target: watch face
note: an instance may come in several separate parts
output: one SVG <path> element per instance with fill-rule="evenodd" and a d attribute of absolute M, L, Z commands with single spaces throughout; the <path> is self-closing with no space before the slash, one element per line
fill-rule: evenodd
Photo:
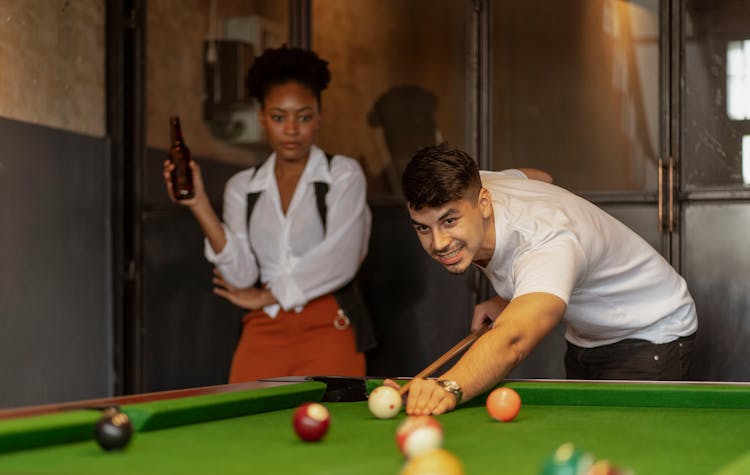
<path fill-rule="evenodd" d="M 458 384 L 453 381 L 446 380 L 445 382 L 444 380 L 442 386 L 446 389 L 453 391 L 458 390 Z"/>
<path fill-rule="evenodd" d="M 447 391 L 453 394 L 456 398 L 457 403 L 460 403 L 462 398 L 462 391 L 459 385 L 455 381 L 449 380 L 439 380 L 437 383 Z"/>

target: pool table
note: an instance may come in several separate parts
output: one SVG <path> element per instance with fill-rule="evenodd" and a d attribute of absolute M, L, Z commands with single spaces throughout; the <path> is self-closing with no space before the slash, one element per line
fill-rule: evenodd
<path fill-rule="evenodd" d="M 366 394 L 383 381 L 375 379 L 299 378 L 194 389 L 30 408 L 0 411 L 0 474 L 384 474 L 397 474 L 405 463 L 394 440 L 395 429 L 404 416 L 403 412 L 393 420 L 378 420 L 367 410 Z M 445 431 L 444 447 L 461 458 L 467 474 L 538 474 L 545 460 L 561 443 L 570 442 L 600 458 L 605 458 L 638 474 L 698 474 L 737 475 L 750 473 L 750 386 L 745 384 L 524 381 L 504 382 L 520 394 L 524 405 L 515 420 L 505 423 L 490 419 L 481 396 L 438 418 Z M 137 433 L 122 452 L 105 452 L 93 441 L 93 429 L 103 406 L 117 403 L 130 417 Z M 292 429 L 291 419 L 295 408 L 304 401 L 323 401 L 332 415 L 331 429 L 322 441 L 314 443 L 299 441 Z"/>

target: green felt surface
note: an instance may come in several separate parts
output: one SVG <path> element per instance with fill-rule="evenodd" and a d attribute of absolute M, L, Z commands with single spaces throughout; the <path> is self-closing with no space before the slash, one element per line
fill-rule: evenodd
<path fill-rule="evenodd" d="M 537 474 L 545 459 L 562 443 L 571 442 L 601 458 L 632 468 L 637 474 L 700 474 L 733 475 L 750 472 L 750 408 L 680 407 L 647 407 L 674 400 L 683 405 L 740 404 L 747 389 L 717 386 L 697 390 L 666 386 L 665 391 L 650 393 L 656 387 L 647 385 L 638 392 L 638 385 L 593 385 L 589 387 L 564 383 L 511 383 L 522 395 L 524 402 L 520 415 L 511 423 L 491 421 L 480 401 L 439 417 L 445 431 L 445 447 L 461 458 L 468 474 L 502 473 Z M 91 440 L 0 455 L 0 474 L 119 474 L 131 473 L 154 474 L 258 473 L 265 474 L 396 474 L 404 462 L 395 445 L 394 432 L 404 415 L 392 420 L 379 420 L 370 415 L 365 402 L 326 404 L 332 415 L 331 430 L 322 442 L 306 443 L 297 439 L 291 427 L 291 418 L 296 406 L 249 415 L 139 432 L 123 453 L 105 453 Z M 173 408 L 148 403 L 127 408 L 134 410 L 147 408 L 155 413 Z M 586 399 L 580 394 L 558 405 L 549 403 L 580 390 L 586 391 Z M 620 397 L 621 405 L 602 405 L 601 399 Z M 206 400 L 197 413 L 203 413 L 210 405 Z"/>

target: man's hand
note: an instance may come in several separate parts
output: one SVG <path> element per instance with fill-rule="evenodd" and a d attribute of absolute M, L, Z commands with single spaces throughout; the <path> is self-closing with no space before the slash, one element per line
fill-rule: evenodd
<path fill-rule="evenodd" d="M 494 322 L 496 319 L 505 308 L 509 302 L 498 296 L 496 296 L 491 299 L 481 303 L 475 306 L 474 312 L 471 325 L 471 330 L 475 331 L 481 328 L 487 320 Z"/>
<path fill-rule="evenodd" d="M 567 307 L 566 302 L 556 295 L 540 292 L 534 292 L 517 297 L 507 304 L 501 298 L 495 298 L 481 305 L 490 310 L 474 313 L 495 320 L 493 327 L 478 338 L 453 367 L 441 375 L 441 379 L 455 382 L 460 386 L 463 396 L 463 401 L 467 401 L 481 394 L 505 378 L 562 319 Z M 454 409 L 457 404 L 456 397 L 433 380 L 414 378 L 410 384 L 406 408 L 406 414 L 417 415 L 441 414 Z M 384 384 L 398 387 L 394 381 L 386 380 Z M 500 312 L 504 313 L 500 319 L 495 318 Z M 481 325 L 481 319 L 476 324 Z"/>
<path fill-rule="evenodd" d="M 409 415 L 438 415 L 453 410 L 457 404 L 456 397 L 442 387 L 433 379 L 428 379 L 414 378 L 410 384 L 406 404 L 406 413 Z M 383 384 L 399 389 L 401 387 L 392 380 L 386 379 Z"/>
<path fill-rule="evenodd" d="M 235 288 L 224 281 L 218 270 L 214 269 L 214 275 L 213 282 L 215 286 L 214 293 L 228 300 L 235 305 L 242 308 L 253 311 L 272 304 L 278 303 L 272 293 L 267 289 L 261 289 L 254 287 L 239 289 Z"/>

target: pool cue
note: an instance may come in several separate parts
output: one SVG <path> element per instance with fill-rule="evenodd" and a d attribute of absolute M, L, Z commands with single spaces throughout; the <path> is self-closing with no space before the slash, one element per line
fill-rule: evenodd
<path fill-rule="evenodd" d="M 441 367 L 447 362 L 472 344 L 492 327 L 491 321 L 490 323 L 486 323 L 479 329 L 471 333 L 465 337 L 454 346 L 401 387 L 398 391 L 402 397 L 408 390 L 413 380 L 419 378 L 426 378 Z"/>

